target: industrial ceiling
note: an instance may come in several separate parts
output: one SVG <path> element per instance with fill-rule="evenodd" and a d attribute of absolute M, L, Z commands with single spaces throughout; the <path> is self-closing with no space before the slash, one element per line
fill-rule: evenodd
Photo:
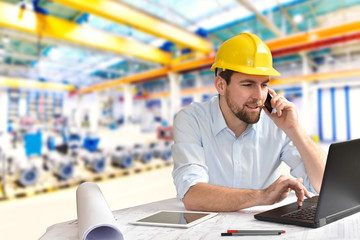
<path fill-rule="evenodd" d="M 179 1 L 169 0 L 57 0 L 49 1 L 43 0 L 23 1 L 15 0 L 0 1 L 0 76 L 69 84 L 81 88 L 125 78 L 154 69 L 160 69 L 187 58 L 195 59 L 211 55 L 222 42 L 241 32 L 253 32 L 268 42 L 302 33 L 343 23 L 360 20 L 360 0 L 294 0 L 183 0 Z M 276 57 L 275 62 L 295 60 L 299 54 L 288 55 L 283 54 Z M 307 56 L 316 55 L 316 50 L 312 49 L 312 52 L 306 52 Z M 351 41 L 358 41 L 359 37 L 354 36 Z M 31 25 L 33 20 L 35 25 Z"/>

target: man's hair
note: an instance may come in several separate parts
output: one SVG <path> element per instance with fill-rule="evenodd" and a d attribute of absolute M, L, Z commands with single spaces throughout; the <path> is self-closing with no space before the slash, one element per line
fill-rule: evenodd
<path fill-rule="evenodd" d="M 223 69 L 216 68 L 215 71 L 215 76 L 219 75 L 222 78 L 226 81 L 227 85 L 231 84 L 230 83 L 231 77 L 234 72 L 235 71 L 225 69 L 227 70 L 223 71 L 221 70 Z"/>

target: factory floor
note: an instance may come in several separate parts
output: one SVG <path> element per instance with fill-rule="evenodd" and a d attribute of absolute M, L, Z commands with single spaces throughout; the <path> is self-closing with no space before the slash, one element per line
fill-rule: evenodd
<path fill-rule="evenodd" d="M 45 194 L 36 195 L 31 197 L 2 201 L 0 201 L 0 239 L 5 240 L 32 240 L 39 239 L 45 232 L 47 227 L 60 222 L 76 219 L 76 187 L 64 189 Z M 146 203 L 174 197 L 176 194 L 171 175 L 172 165 L 161 168 L 136 174 L 109 180 L 97 182 L 111 210 L 115 210 Z"/>
<path fill-rule="evenodd" d="M 35 240 L 40 238 L 46 231 L 47 227 L 60 222 L 76 219 L 76 186 L 47 193 L 8 200 L 0 200 L 0 239 L 5 240 Z M 173 165 L 171 164 L 149 170 L 144 170 L 138 173 L 133 172 L 129 175 L 96 182 L 99 186 L 111 210 L 115 210 L 174 197 L 176 194 L 171 175 Z M 152 141 L 156 141 L 156 133 L 143 133 L 138 126 L 119 129 L 114 131 L 105 129 L 97 132 L 100 138 L 100 147 L 104 149 L 113 149 L 118 145 L 132 145 L 136 143 L 148 143 Z"/>

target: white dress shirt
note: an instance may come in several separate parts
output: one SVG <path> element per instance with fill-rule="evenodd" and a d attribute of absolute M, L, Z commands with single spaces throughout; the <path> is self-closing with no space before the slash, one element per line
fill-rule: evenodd
<path fill-rule="evenodd" d="M 290 174 L 296 178 L 302 177 L 306 188 L 312 192 L 316 193 L 307 176 L 304 164 L 297 149 L 286 135 L 263 111 L 257 124 L 249 124 L 246 130 L 237 138 L 233 132 L 227 126 L 219 105 L 219 100 L 216 95 L 210 101 L 203 103 L 193 103 L 179 112 L 174 120 L 174 144 L 172 148 L 172 154 L 174 161 L 173 177 L 179 199 L 182 199 L 190 187 L 200 182 L 208 183 L 214 185 L 242 189 L 264 189 L 273 183 L 279 176 L 279 166 L 283 160 L 291 169 Z"/>

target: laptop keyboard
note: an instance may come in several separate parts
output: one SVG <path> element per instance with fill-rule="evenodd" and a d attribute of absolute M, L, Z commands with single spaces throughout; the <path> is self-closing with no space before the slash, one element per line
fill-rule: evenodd
<path fill-rule="evenodd" d="M 299 219 L 308 220 L 313 220 L 315 216 L 316 210 L 316 205 L 306 208 L 303 208 L 290 212 L 286 214 L 282 215 L 282 217 L 286 217 Z"/>

